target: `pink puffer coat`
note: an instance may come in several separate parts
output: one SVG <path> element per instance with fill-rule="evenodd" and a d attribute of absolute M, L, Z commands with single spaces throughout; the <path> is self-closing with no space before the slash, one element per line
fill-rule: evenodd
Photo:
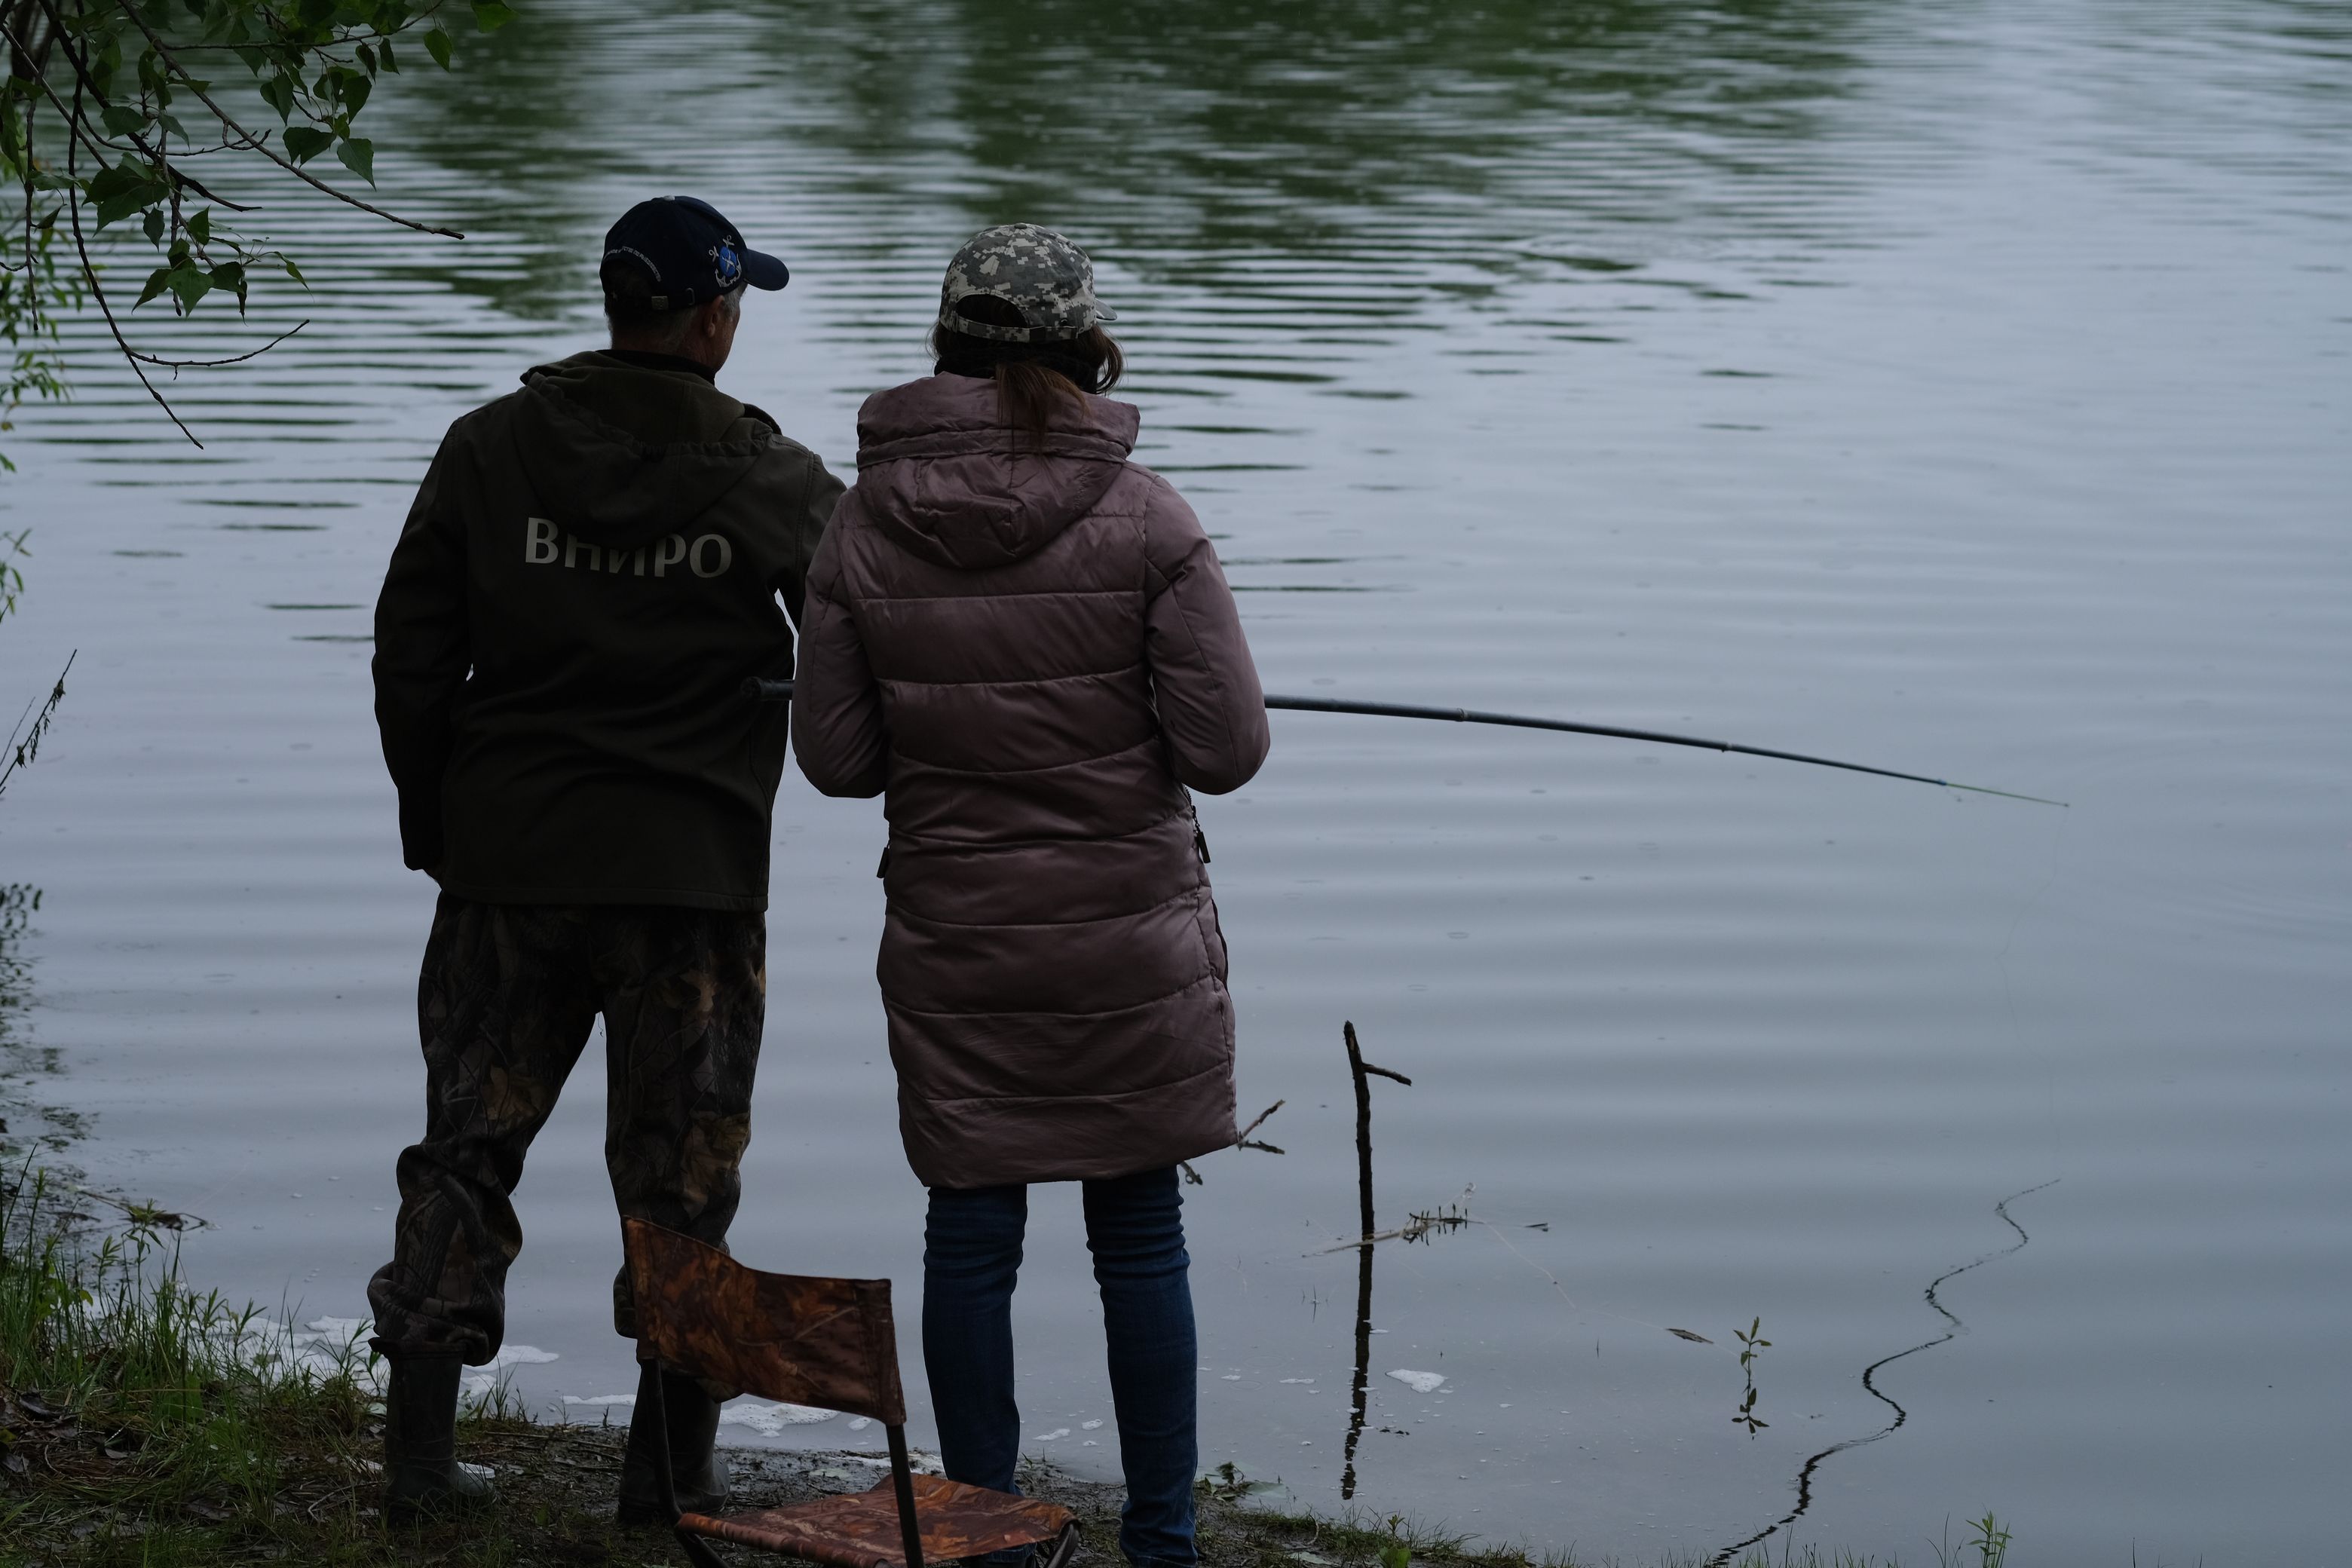
<path fill-rule="evenodd" d="M 920 1181 L 946 1188 L 1128 1174 L 1223 1148 L 1234 1139 L 1234 1026 L 1224 951 L 1187 788 L 1224 794 L 1252 778 L 1270 744 L 1260 685 L 1217 557 L 1192 511 L 1162 478 L 1126 460 L 1139 428 L 1136 408 L 1098 396 L 1062 407 L 1041 456 L 999 423 L 992 382 L 941 374 L 875 395 L 859 414 L 859 478 L 836 511 L 811 567 L 792 731 L 802 771 L 828 795 L 887 795 L 886 927 L 878 961 L 908 1156 Z"/>

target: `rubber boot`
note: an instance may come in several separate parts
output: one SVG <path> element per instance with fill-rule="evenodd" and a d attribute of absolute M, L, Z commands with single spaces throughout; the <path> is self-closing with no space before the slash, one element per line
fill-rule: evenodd
<path fill-rule="evenodd" d="M 387 1356 L 389 1369 L 385 1398 L 384 1516 L 393 1526 L 412 1525 L 454 1513 L 484 1508 L 497 1500 L 496 1489 L 486 1479 L 464 1469 L 456 1459 L 455 1424 L 462 1362 L 457 1357 Z"/>
<path fill-rule="evenodd" d="M 667 1525 L 672 1521 L 661 1498 L 654 1436 L 658 1377 L 659 1408 L 666 1412 L 672 1479 L 680 1512 L 711 1513 L 726 1506 L 730 1488 L 728 1468 L 714 1447 L 721 1405 L 694 1377 L 654 1368 L 642 1363 L 620 1484 L 617 1517 L 620 1523 Z"/>

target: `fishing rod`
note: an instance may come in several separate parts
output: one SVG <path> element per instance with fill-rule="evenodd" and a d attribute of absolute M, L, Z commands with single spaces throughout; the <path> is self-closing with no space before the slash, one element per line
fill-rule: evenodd
<path fill-rule="evenodd" d="M 1267 710 L 1335 713 L 1495 725 L 1623 739 L 1815 765 L 2065 808 L 2065 802 L 1812 755 L 1673 733 L 1454 708 L 1349 701 L 1334 699 L 1269 694 L 1264 699 Z M 788 700 L 793 695 L 794 681 L 748 678 L 742 687 L 744 695 L 764 700 Z"/>

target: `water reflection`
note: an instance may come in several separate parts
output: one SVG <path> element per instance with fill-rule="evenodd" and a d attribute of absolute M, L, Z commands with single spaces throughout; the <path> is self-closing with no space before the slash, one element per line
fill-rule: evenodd
<path fill-rule="evenodd" d="M 1752 1548 L 1790 1528 L 1811 1510 L 1817 1474 L 1822 1465 L 1836 1455 L 1882 1440 L 1905 1426 L 1910 1415 L 1906 1407 L 1876 1384 L 1877 1374 L 1892 1363 L 1941 1346 L 1968 1331 L 1962 1320 L 1945 1306 L 1937 1294 L 1943 1286 L 1961 1275 L 2023 1250 L 2032 1237 L 2009 1212 L 2010 1205 L 2058 1184 L 2055 1178 L 2009 1195 L 1993 1205 L 1994 1215 L 2017 1234 L 2017 1241 L 1938 1275 L 1926 1287 L 1922 1299 L 1946 1321 L 1945 1331 L 1933 1338 L 1882 1358 L 1864 1368 L 1860 1378 L 1862 1388 L 1894 1413 L 1884 1426 L 1865 1435 L 1836 1443 L 1807 1458 L 1794 1479 L 1795 1506 L 1763 1530 L 1718 1550 L 1707 1562 L 1706 1568 L 1727 1568 Z M 1739 1420 L 1748 1425 L 1750 1435 L 1764 1424 L 1752 1416 L 1755 1395 L 1751 1356 L 1743 1352 L 1741 1363 L 1749 1378 Z"/>
<path fill-rule="evenodd" d="M 51 1157 L 64 1152 L 86 1129 L 84 1120 L 67 1104 L 45 1103 L 53 1096 L 63 1097 L 61 1052 L 34 1044 L 29 1016 L 34 966 L 25 945 L 42 900 L 42 889 L 22 881 L 0 886 L 0 1153 L 16 1161 L 36 1151 Z"/>
<path fill-rule="evenodd" d="M 435 162 L 462 176 L 470 216 L 538 242 L 495 273 L 448 249 L 415 251 L 401 269 L 528 317 L 555 315 L 591 269 L 578 239 L 602 226 L 609 183 L 670 179 L 707 144 L 713 95 L 728 105 L 729 148 L 753 150 L 726 179 L 789 176 L 796 193 L 795 239 L 873 268 L 868 303 L 896 300 L 888 275 L 910 246 L 933 267 L 940 241 L 1016 211 L 1086 236 L 1125 295 L 1146 308 L 1167 289 L 1223 303 L 1161 337 L 1183 363 L 1150 369 L 1156 391 L 1239 378 L 1330 384 L 1334 362 L 1407 331 L 1443 332 L 1428 307 L 1475 308 L 1513 279 L 1557 269 L 1615 278 L 1664 261 L 1716 259 L 1747 240 L 1822 241 L 1842 227 L 1839 128 L 1852 116 L 1867 5 L 1782 0 L 1710 5 L 1192 5 L 1104 10 L 1068 0 L 906 0 L 867 6 L 679 5 L 657 21 L 618 7 L 581 5 L 488 40 L 468 72 L 424 84 Z M 612 105 L 629 102 L 627 139 L 611 137 Z M 867 321 L 864 331 L 906 335 L 908 324 Z M 768 162 L 787 137 L 793 170 Z"/>

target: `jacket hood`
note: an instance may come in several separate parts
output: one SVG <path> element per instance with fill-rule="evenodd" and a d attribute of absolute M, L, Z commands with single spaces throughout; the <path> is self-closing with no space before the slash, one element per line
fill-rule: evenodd
<path fill-rule="evenodd" d="M 771 417 L 688 373 L 639 367 L 601 353 L 589 352 L 525 372 L 523 391 L 515 395 L 513 434 L 520 465 L 535 492 L 572 534 L 600 544 L 632 545 L 677 529 L 698 517 L 746 477 L 782 434 Z"/>
<path fill-rule="evenodd" d="M 868 398 L 859 414 L 858 491 L 868 516 L 906 548 L 927 559 L 967 570 L 1000 566 L 1032 555 L 1091 510 L 1119 476 L 1138 434 L 1140 415 L 1134 406 L 1093 395 L 1058 405 L 1042 452 L 1002 422 L 992 380 L 941 374 L 878 393 Z"/>

